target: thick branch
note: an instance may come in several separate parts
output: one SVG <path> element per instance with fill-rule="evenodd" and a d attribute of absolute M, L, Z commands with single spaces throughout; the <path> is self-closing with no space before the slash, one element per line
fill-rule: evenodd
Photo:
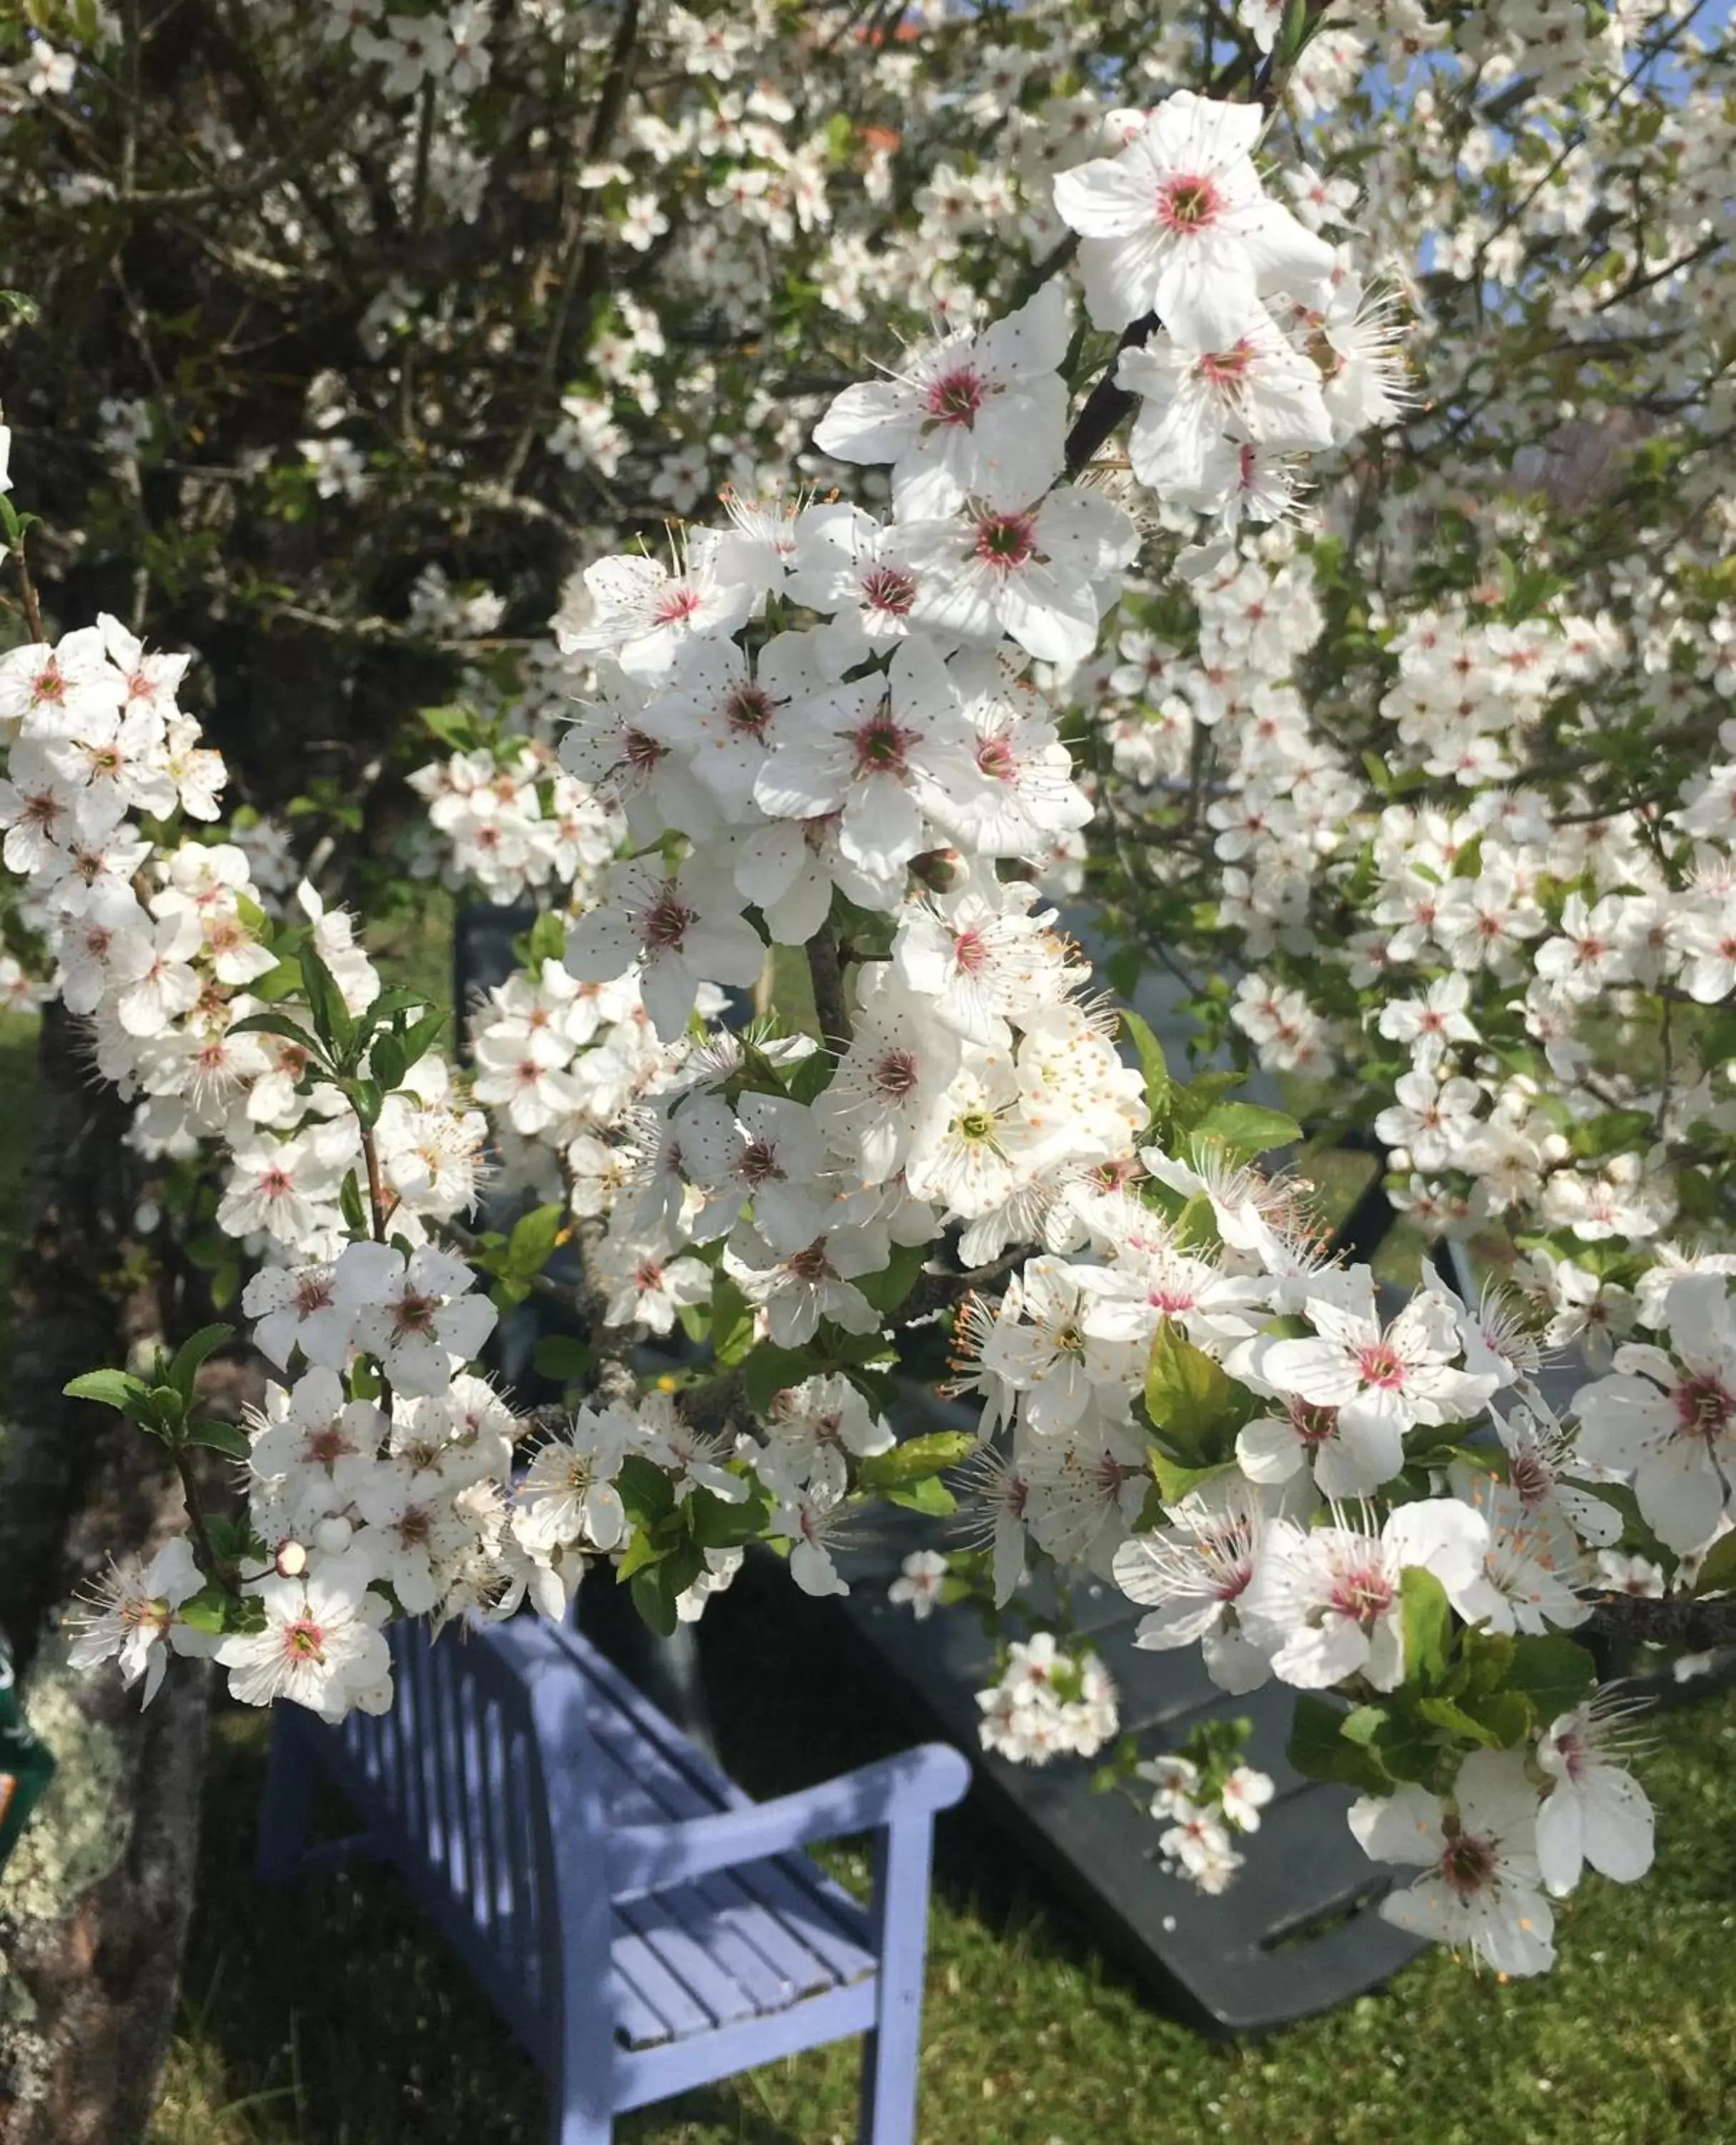
<path fill-rule="evenodd" d="M 1582 1630 L 1588 1635 L 1633 1643 L 1676 1646 L 1697 1653 L 1736 1643 L 1736 1597 L 1711 1600 L 1655 1598 L 1619 1595 L 1601 1597 Z"/>

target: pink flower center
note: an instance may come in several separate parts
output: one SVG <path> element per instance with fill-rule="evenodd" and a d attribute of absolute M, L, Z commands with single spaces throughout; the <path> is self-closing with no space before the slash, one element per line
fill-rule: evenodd
<path fill-rule="evenodd" d="M 1214 387 L 1234 392 L 1241 388 L 1255 363 L 1256 353 L 1252 345 L 1244 338 L 1228 350 L 1205 354 L 1198 361 L 1196 370 L 1200 376 Z"/>
<path fill-rule="evenodd" d="M 285 1626 L 282 1641 L 284 1655 L 292 1662 L 309 1661 L 323 1664 L 326 1658 L 324 1648 L 326 1635 L 321 1627 L 306 1618 Z"/>
<path fill-rule="evenodd" d="M 1197 1306 L 1198 1290 L 1191 1285 L 1175 1279 L 1159 1279 L 1152 1283 L 1147 1291 L 1147 1302 L 1169 1316 L 1187 1312 Z"/>
<path fill-rule="evenodd" d="M 1395 1596 L 1393 1584 L 1385 1570 L 1379 1565 L 1363 1559 L 1350 1564 L 1335 1577 L 1329 1595 L 1329 1607 L 1365 1628 L 1391 1608 Z"/>
<path fill-rule="evenodd" d="M 984 401 L 984 385 L 974 368 L 966 366 L 938 378 L 930 384 L 925 396 L 925 409 L 931 423 L 970 428 Z"/>
<path fill-rule="evenodd" d="M 786 1262 L 787 1271 L 795 1278 L 804 1282 L 817 1285 L 833 1277 L 833 1272 L 828 1257 L 824 1239 L 817 1239 L 806 1248 L 792 1256 Z"/>
<path fill-rule="evenodd" d="M 1367 1346 L 1360 1353 L 1357 1364 L 1363 1385 L 1395 1391 L 1405 1385 L 1407 1366 L 1391 1345 L 1383 1340 Z"/>
<path fill-rule="evenodd" d="M 868 775 L 888 774 L 902 774 L 906 771 L 908 749 L 920 740 L 918 733 L 902 728 L 886 709 L 873 716 L 854 734 L 853 745 L 858 772 Z"/>
<path fill-rule="evenodd" d="M 918 1073 L 915 1058 L 910 1053 L 892 1049 L 883 1055 L 874 1066 L 871 1084 L 878 1093 L 889 1099 L 901 1099 L 911 1093 L 918 1085 Z"/>
<path fill-rule="evenodd" d="M 1552 1472 L 1539 1452 L 1528 1448 L 1512 1456 L 1510 1470 L 1510 1484 L 1526 1510 L 1534 1509 L 1544 1501 L 1554 1486 Z"/>
<path fill-rule="evenodd" d="M 622 756 L 624 764 L 638 775 L 648 777 L 654 771 L 665 753 L 665 747 L 643 731 L 635 729 L 627 730 L 623 739 Z"/>
<path fill-rule="evenodd" d="M 1207 228 L 1219 218 L 1224 204 L 1214 181 L 1204 175 L 1181 175 L 1166 182 L 1159 190 L 1156 207 L 1160 226 L 1174 236 L 1192 236 Z"/>
<path fill-rule="evenodd" d="M 1034 515 L 1028 513 L 988 514 L 977 520 L 974 548 L 977 559 L 999 571 L 1007 571 L 1024 566 L 1037 555 L 1037 525 Z"/>
<path fill-rule="evenodd" d="M 429 1335 L 433 1330 L 437 1302 L 435 1298 L 408 1291 L 391 1306 L 395 1337 L 400 1338 L 411 1335 Z"/>
<path fill-rule="evenodd" d="M 1306 1446 L 1316 1447 L 1330 1441 L 1336 1432 L 1338 1411 L 1335 1407 L 1308 1403 L 1293 1398 L 1289 1404 L 1288 1411 L 1291 1425 L 1298 1438 Z"/>
<path fill-rule="evenodd" d="M 676 583 L 662 592 L 657 599 L 654 610 L 654 620 L 659 627 L 674 625 L 691 620 L 701 609 L 702 599 L 699 591 L 687 583 Z"/>
<path fill-rule="evenodd" d="M 1440 1860 L 1442 1880 L 1460 1899 L 1467 1899 L 1487 1889 L 1495 1876 L 1496 1859 L 1493 1848 L 1487 1841 L 1459 1832 L 1446 1839 Z"/>
<path fill-rule="evenodd" d="M 1554 1739 L 1554 1747 L 1569 1780 L 1576 1782 L 1580 1779 L 1586 1767 L 1588 1754 L 1584 1740 L 1576 1731 L 1568 1730 Z"/>
<path fill-rule="evenodd" d="M 978 928 L 967 928 L 954 934 L 953 958 L 955 967 L 965 974 L 975 975 L 987 966 L 989 959 L 989 951 L 982 932 Z"/>
<path fill-rule="evenodd" d="M 1673 1399 L 1683 1432 L 1711 1441 L 1723 1434 L 1729 1426 L 1733 1414 L 1736 1414 L 1736 1401 L 1717 1377 L 1708 1374 L 1685 1378 L 1676 1388 Z"/>
<path fill-rule="evenodd" d="M 643 933 L 646 949 L 654 952 L 679 950 L 697 913 L 684 905 L 672 891 L 666 891 L 654 901 L 645 913 Z"/>
<path fill-rule="evenodd" d="M 983 739 L 978 745 L 976 754 L 976 763 L 980 772 L 990 779 L 1004 783 L 1014 781 L 1017 774 L 1016 757 L 1009 740 L 1003 736 L 997 735 Z"/>
<path fill-rule="evenodd" d="M 860 585 L 863 601 L 867 607 L 897 617 L 908 616 L 913 606 L 916 591 L 914 579 L 904 570 L 891 566 L 877 566 L 863 574 Z"/>
<path fill-rule="evenodd" d="M 774 710 L 770 694 L 759 683 L 745 683 L 738 687 L 724 702 L 724 716 L 731 731 L 761 742 L 772 721 Z"/>
<path fill-rule="evenodd" d="M 756 1187 L 770 1181 L 781 1181 L 786 1174 L 779 1166 L 775 1147 L 764 1140 L 754 1140 L 747 1146 L 739 1166 L 739 1173 L 748 1185 Z"/>

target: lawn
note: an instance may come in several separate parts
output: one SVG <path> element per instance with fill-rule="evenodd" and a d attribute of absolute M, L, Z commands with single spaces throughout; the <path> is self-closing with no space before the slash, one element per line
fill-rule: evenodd
<path fill-rule="evenodd" d="M 1736 1834 L 1729 1824 L 1736 1772 L 1736 1695 L 1662 1718 L 1646 1779 L 1659 1806 L 1662 1854 L 1651 1879 L 1629 1893 L 1591 1879 L 1559 1929 L 1561 1965 L 1548 1982 L 1505 1987 L 1440 1954 L 1419 1960 L 1381 1994 L 1256 2043 L 1210 2043 L 1164 2015 L 1137 1983 L 1096 1954 L 1053 1895 L 1026 1884 L 991 1827 L 968 1806 L 942 1821 L 925 2044 L 923 2138 L 954 2145 L 1166 2145 L 1225 2138 L 1268 2145 L 1525 2145 L 1559 2138 L 1582 2145 L 1697 2145 L 1736 2137 Z M 181 2023 L 150 2145 L 492 2145 L 542 2138 L 548 2103 L 541 2084 L 388 1874 L 363 1871 L 286 1897 L 256 1890 L 247 1869 L 265 1735 L 259 1719 L 226 1709 L 216 1729 L 201 1890 Z M 822 1606 L 794 1617 L 778 1575 L 718 1601 L 708 1615 L 709 1669 L 726 1762 L 755 1793 L 776 1792 L 897 1746 L 913 1734 L 839 1618 Z M 846 2044 L 786 2062 L 623 2123 L 619 2136 L 645 2145 L 825 2145 L 853 2139 L 854 2049 Z M 865 1860 L 847 1850 L 837 1864 L 847 1881 L 862 1881 Z"/>

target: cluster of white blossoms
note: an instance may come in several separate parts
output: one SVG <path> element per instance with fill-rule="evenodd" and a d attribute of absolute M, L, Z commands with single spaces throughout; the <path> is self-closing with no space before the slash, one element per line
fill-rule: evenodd
<path fill-rule="evenodd" d="M 531 735 L 505 739 L 499 752 L 484 747 L 456 753 L 414 771 L 409 781 L 427 806 L 427 821 L 443 839 L 444 874 L 453 885 L 474 885 L 497 905 L 512 906 L 555 886 L 583 886 L 614 852 L 622 833 L 618 821 L 587 785 L 573 779 L 559 766 L 551 750 Z"/>
<path fill-rule="evenodd" d="M 1292 1191 L 1255 1166 L 1297 1130 L 1278 1113 L 1171 1080 L 1144 1032 L 1137 1070 L 1117 1049 L 1117 1018 L 1037 883 L 1093 818 L 1062 724 L 1155 517 L 1191 539 L 1179 578 L 1206 622 L 1169 745 L 1135 773 L 1159 782 L 1218 732 L 1240 770 L 1201 821 L 1231 891 L 1281 949 L 1307 950 L 1307 905 L 1285 890 L 1292 859 L 1334 856 L 1348 767 L 1309 742 L 1288 678 L 1323 630 L 1310 570 L 1286 550 L 1301 462 L 1395 415 L 1401 398 L 1389 325 L 1340 251 L 1268 191 L 1254 160 L 1261 112 L 1181 92 L 1114 129 L 1116 154 L 1055 159 L 1054 209 L 1078 236 L 1087 325 L 1126 346 L 1099 383 L 1135 400 L 1127 467 L 1068 430 L 1079 325 L 1059 274 L 987 326 L 966 316 L 830 405 L 813 436 L 824 456 L 886 471 L 884 512 L 797 491 L 729 498 L 725 521 L 590 565 L 570 588 L 556 629 L 584 700 L 560 746 L 458 750 L 423 786 L 467 873 L 498 893 L 561 886 L 560 937 L 480 1009 L 468 1085 L 311 892 L 306 923 L 274 929 L 231 844 L 139 837 L 131 815 L 210 812 L 221 769 L 177 728 L 150 661 L 74 635 L 4 658 L 0 696 L 13 733 L 6 854 L 54 938 L 68 1008 L 94 1017 L 102 1066 L 146 1097 L 136 1138 L 148 1154 L 220 1151 L 218 1226 L 264 1262 L 242 1299 L 284 1381 L 245 1437 L 250 1501 L 244 1535 L 120 1574 L 82 1645 L 152 1687 L 167 1649 L 212 1645 L 242 1697 L 291 1696 L 328 1715 L 386 1703 L 385 1615 L 567 1610 L 583 1571 L 608 1559 L 656 1621 L 694 1615 L 764 1536 L 808 1593 L 838 1591 L 838 1530 L 869 1496 L 933 1477 L 970 1439 L 897 1440 L 885 1381 L 901 1331 L 951 1306 L 962 1386 L 983 1398 L 972 1514 L 998 1600 L 1042 1558 L 1110 1577 L 1146 1610 L 1142 1645 L 1193 1645 L 1228 1691 L 1276 1679 L 1301 1693 L 1297 1750 L 1366 1787 L 1357 1836 L 1425 1872 L 1386 1909 L 1517 1972 L 1548 1963 L 1547 1892 L 1644 1867 L 1650 1826 L 1573 1640 L 1623 1517 L 1600 1486 L 1627 1482 L 1674 1579 L 1724 1525 L 1736 1349 L 1718 1271 L 1684 1256 L 1632 1311 L 1650 1330 L 1558 1421 L 1533 1382 L 1538 1350 L 1523 1324 L 1427 1283 L 1393 1311 L 1365 1266 L 1328 1263 Z M 1574 654 L 1443 613 L 1468 714 L 1420 659 L 1392 694 L 1395 764 L 1426 779 L 1456 736 L 1482 784 Z M 476 1268 L 521 1294 L 570 1226 L 585 1240 L 596 1390 L 562 1426 L 525 1426 L 469 1367 L 495 1321 Z M 1534 1083 L 1484 1067 L 1451 988 L 1393 1018 L 1430 1086 L 1399 1095 L 1405 1155 L 1550 1116 Z M 1098 1750 L 1117 1728 L 1102 1665 L 1037 1634 L 982 1700 L 984 1744 L 1023 1759 Z M 1446 893 L 1509 864 L 1519 901 L 1530 838 L 1524 793 L 1459 829 L 1400 802 L 1346 868 Z M 1575 988 L 1609 961 L 1604 903 L 1649 898 L 1639 843 L 1580 836 L 1600 896 L 1503 976 L 1570 1063 Z M 1639 1152 L 1583 1170 L 1564 1112 L 1562 1167 L 1501 1203 L 1546 1207 L 1556 1175 L 1579 1186 L 1575 1225 L 1668 1210 Z M 1249 978 L 1236 1018 L 1308 1071 L 1336 1043 L 1331 1016 Z M 634 1396 L 629 1338 L 680 1318 L 713 1344 L 714 1374 Z M 548 1199 L 510 1238 L 468 1231 L 490 1112 L 511 1182 Z M 390 17 L 390 78 L 453 77 Z M 817 1041 L 788 1019 L 789 948 L 805 948 Z M 694 68 L 729 78 L 733 27 L 696 25 Z M 1195 1877 L 1228 1874 L 1232 1848 L 1174 1845 Z M 977 190 L 936 178 L 938 207 L 967 223 Z M 1150 680 L 1159 644 L 1127 633 L 1118 653 Z M 135 675 L 161 726 L 127 735 Z"/>
<path fill-rule="evenodd" d="M 1276 1787 L 1271 1777 L 1243 1763 L 1224 1768 L 1202 1764 L 1189 1754 L 1175 1751 L 1136 1766 L 1136 1776 L 1151 1785 L 1150 1814 L 1166 1827 L 1158 1843 L 1166 1870 L 1211 1896 L 1225 1890 L 1247 1859 L 1234 1844 L 1237 1836 L 1259 1829 L 1261 1811 L 1272 1799 Z"/>
<path fill-rule="evenodd" d="M 976 1694 L 981 1716 L 977 1729 L 982 1748 L 1014 1763 L 1042 1766 L 1059 1756 L 1095 1757 L 1117 1734 L 1118 1715 L 1115 1686 L 1094 1651 L 1063 1646 L 1052 1632 L 1037 1631 L 1027 1641 L 1011 1643 L 999 1683 Z"/>

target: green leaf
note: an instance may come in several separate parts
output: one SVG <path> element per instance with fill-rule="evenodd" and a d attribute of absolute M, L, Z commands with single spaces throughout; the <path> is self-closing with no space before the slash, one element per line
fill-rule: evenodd
<path fill-rule="evenodd" d="M 301 955 L 303 979 L 316 1033 L 333 1064 L 341 1064 L 349 1052 L 356 1033 L 356 1019 L 349 1012 L 336 980 L 310 939 Z"/>
<path fill-rule="evenodd" d="M 554 1251 L 565 1224 L 565 1209 L 559 1204 L 550 1204 L 535 1208 L 516 1222 L 510 1233 L 501 1271 L 506 1278 L 527 1282 L 540 1273 Z"/>
<path fill-rule="evenodd" d="M 764 1416 L 778 1392 L 801 1383 L 821 1367 L 811 1349 L 787 1349 L 764 1344 L 752 1351 L 740 1366 L 747 1400 L 755 1414 Z"/>
<path fill-rule="evenodd" d="M 403 1034 L 401 1043 L 405 1072 L 412 1069 L 428 1052 L 446 1024 L 447 1015 L 436 1010 L 409 1026 Z"/>
<path fill-rule="evenodd" d="M 675 1504 L 674 1486 L 666 1472 L 642 1455 L 630 1454 L 623 1461 L 616 1476 L 616 1486 L 629 1515 L 637 1521 L 653 1524 L 673 1513 Z"/>
<path fill-rule="evenodd" d="M 1386 1707 L 1371 1704 L 1356 1705 L 1342 1719 L 1339 1731 L 1345 1739 L 1361 1747 L 1368 1747 L 1375 1743 L 1390 1716 Z"/>
<path fill-rule="evenodd" d="M 305 1028 L 286 1015 L 268 1013 L 251 1015 L 231 1024 L 227 1032 L 231 1034 L 250 1033 L 271 1033 L 295 1043 L 323 1066 L 325 1063 L 325 1054 L 316 1040 Z"/>
<path fill-rule="evenodd" d="M 1164 1504 L 1174 1505 L 1197 1487 L 1230 1471 L 1235 1463 L 1226 1461 L 1200 1467 L 1189 1467 L 1172 1461 L 1153 1446 L 1147 1453 L 1148 1466 Z"/>
<path fill-rule="evenodd" d="M 150 1390 L 144 1381 L 119 1370 L 100 1370 L 77 1376 L 62 1388 L 64 1396 L 95 1401 L 135 1418 L 143 1403 L 147 1400 Z"/>
<path fill-rule="evenodd" d="M 1509 1634 L 1491 1634 L 1473 1625 L 1460 1634 L 1459 1661 L 1447 1683 L 1447 1690 L 1474 1710 L 1482 1697 L 1502 1690 L 1510 1672 L 1517 1640 Z"/>
<path fill-rule="evenodd" d="M 1595 1665 L 1590 1653 L 1563 1634 L 1554 1633 L 1519 1638 L 1507 1679 L 1507 1689 L 1523 1694 L 1533 1705 L 1539 1724 L 1545 1729 L 1558 1717 L 1574 1710 L 1590 1689 L 1595 1679 Z"/>
<path fill-rule="evenodd" d="M 414 988 L 393 986 L 380 992 L 365 1010 L 359 1021 L 371 1032 L 381 1028 L 397 1015 L 427 1008 L 428 999 L 425 993 Z"/>
<path fill-rule="evenodd" d="M 785 1084 L 787 1092 L 792 1098 L 805 1104 L 811 1104 L 829 1083 L 833 1067 L 827 1053 L 815 1049 L 806 1057 L 797 1061 L 787 1075 Z"/>
<path fill-rule="evenodd" d="M 1192 1128 L 1196 1134 L 1220 1140 L 1235 1153 L 1256 1156 L 1300 1142 L 1303 1131 L 1295 1120 L 1282 1112 L 1246 1102 L 1225 1102 L 1216 1103 Z"/>
<path fill-rule="evenodd" d="M 189 1426 L 182 1441 L 186 1446 L 208 1447 L 236 1459 L 246 1460 L 251 1452 L 251 1441 L 245 1431 L 237 1426 L 213 1420 L 201 1420 Z"/>
<path fill-rule="evenodd" d="M 177 1620 L 207 1635 L 222 1635 L 229 1627 L 228 1614 L 233 1598 L 221 1585 L 214 1581 L 182 1605 L 176 1611 Z"/>
<path fill-rule="evenodd" d="M 930 1516 L 948 1517 L 957 1510 L 957 1498 L 938 1476 L 924 1478 L 913 1485 L 891 1489 L 884 1493 L 888 1503 Z"/>
<path fill-rule="evenodd" d="M 1736 1584 L 1736 1530 L 1718 1539 L 1703 1559 L 1694 1590 L 1696 1596 L 1725 1590 Z"/>
<path fill-rule="evenodd" d="M 1307 1691 L 1299 1693 L 1286 1754 L 1296 1769 L 1310 1778 L 1355 1787 L 1375 1794 L 1390 1794 L 1393 1782 L 1372 1749 L 1347 1739 L 1343 1731 L 1350 1710 L 1338 1702 Z"/>
<path fill-rule="evenodd" d="M 1172 1086 L 1163 1048 L 1149 1025 L 1138 1015 L 1125 1007 L 1120 1011 L 1122 1025 L 1135 1046 L 1144 1081 L 1148 1112 L 1155 1120 L 1165 1112 Z"/>
<path fill-rule="evenodd" d="M 1417 1565 L 1405 1567 L 1400 1575 L 1404 1647 L 1404 1675 L 1405 1682 L 1433 1685 L 1446 1675 L 1452 1630 L 1452 1613 L 1444 1586 L 1433 1573 Z"/>
<path fill-rule="evenodd" d="M 168 1380 L 187 1401 L 192 1402 L 194 1380 L 201 1366 L 232 1336 L 236 1329 L 226 1323 L 216 1323 L 201 1329 L 192 1336 L 176 1353 L 169 1369 Z"/>
<path fill-rule="evenodd" d="M 768 1496 L 755 1485 L 749 1496 L 734 1504 L 702 1487 L 695 1488 L 684 1504 L 689 1529 L 693 1540 L 704 1548 L 719 1549 L 737 1546 L 760 1535 L 770 1509 Z"/>
<path fill-rule="evenodd" d="M 1203 1467 L 1227 1455 L 1215 1449 L 1224 1441 L 1222 1433 L 1231 1428 L 1234 1386 L 1221 1366 L 1191 1343 L 1174 1321 L 1166 1319 L 1160 1324 L 1151 1347 L 1145 1388 L 1146 1407 L 1152 1426 L 1162 1434 L 1174 1456 L 1190 1466 Z"/>
<path fill-rule="evenodd" d="M 346 1173 L 340 1191 L 341 1212 L 346 1227 L 353 1237 L 366 1237 L 371 1234 L 370 1222 L 363 1203 L 359 1178 L 356 1171 L 352 1169 Z"/>
<path fill-rule="evenodd" d="M 722 1367 L 734 1367 L 745 1359 L 754 1346 L 756 1323 L 754 1311 L 735 1282 L 720 1272 L 714 1279 L 711 1307 L 711 1330 L 715 1359 Z"/>
<path fill-rule="evenodd" d="M 632 1601 L 638 1613 L 650 1629 L 664 1638 L 672 1637 L 679 1622 L 675 1593 L 669 1589 L 665 1575 L 668 1560 L 661 1560 L 633 1573 L 629 1581 Z"/>
<path fill-rule="evenodd" d="M 1489 1749 L 1505 1748 L 1501 1737 L 1449 1698 L 1425 1697 L 1415 1701 L 1415 1715 L 1430 1724 L 1473 1744 Z M 1528 1719 L 1528 1710 L 1522 1700 L 1519 1701 L 1520 1715 Z"/>
<path fill-rule="evenodd" d="M 1651 1114 L 1646 1111 L 1619 1109 L 1604 1112 L 1574 1126 L 1569 1135 L 1569 1144 L 1575 1157 L 1591 1158 L 1631 1150 L 1637 1146 L 1649 1145 L 1654 1127 Z"/>
<path fill-rule="evenodd" d="M 858 1467 L 858 1483 L 863 1490 L 883 1494 L 911 1486 L 965 1462 L 979 1449 L 979 1441 L 972 1432 L 942 1431 L 908 1439 L 886 1451 L 860 1460 Z"/>
<path fill-rule="evenodd" d="M 279 959 L 277 966 L 249 984 L 248 988 L 251 995 L 266 1003 L 274 1003 L 288 998 L 306 995 L 298 958 L 285 957 Z M 237 1022 L 228 1032 L 233 1033 L 242 1025 Z"/>
<path fill-rule="evenodd" d="M 357 1117 L 365 1131 L 371 1131 L 377 1123 L 382 1109 L 385 1097 L 381 1085 L 371 1080 L 356 1080 L 347 1084 L 346 1092 Z"/>
<path fill-rule="evenodd" d="M 639 1574 L 653 1566 L 669 1553 L 667 1545 L 659 1545 L 650 1529 L 640 1527 L 634 1530 L 625 1551 L 616 1567 L 617 1584 L 629 1583 Z"/>
<path fill-rule="evenodd" d="M 556 1334 L 545 1336 L 538 1341 L 534 1353 L 534 1366 L 539 1376 L 564 1384 L 580 1379 L 588 1373 L 593 1355 L 589 1345 L 575 1336 Z"/>
<path fill-rule="evenodd" d="M 406 1068 L 405 1048 L 400 1039 L 388 1033 L 376 1036 L 370 1048 L 368 1063 L 371 1074 L 381 1090 L 389 1093 L 395 1091 L 401 1086 Z"/>
<path fill-rule="evenodd" d="M 525 965 L 537 969 L 547 960 L 561 961 L 565 954 L 566 928 L 563 918 L 551 910 L 540 913 L 527 937 Z"/>
<path fill-rule="evenodd" d="M 420 720 L 437 739 L 455 753 L 471 750 L 478 742 L 478 732 L 474 712 L 466 707 L 453 704 L 419 709 L 416 712 Z"/>
<path fill-rule="evenodd" d="M 894 1246 L 888 1267 L 879 1272 L 856 1277 L 854 1285 L 874 1308 L 884 1314 L 891 1312 L 908 1296 L 922 1270 L 927 1254 L 927 1246 Z"/>

